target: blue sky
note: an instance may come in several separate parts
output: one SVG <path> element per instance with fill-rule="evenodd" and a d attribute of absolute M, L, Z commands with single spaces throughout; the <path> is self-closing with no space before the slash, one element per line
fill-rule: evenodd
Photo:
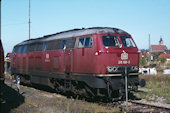
<path fill-rule="evenodd" d="M 126 31 L 131 34 L 135 41 L 139 49 L 148 49 L 148 34 L 152 35 L 151 36 L 151 44 L 158 44 L 161 35 L 165 44 L 170 50 L 170 0 L 31 0 L 31 38 L 35 38 L 40 37 L 44 35 L 51 34 L 65 30 L 74 29 L 74 28 L 102 27 L 112 27 L 119 28 Z M 2 0 L 2 40 L 5 52 L 11 52 L 14 45 L 18 43 L 28 39 L 28 6 L 29 0 Z"/>

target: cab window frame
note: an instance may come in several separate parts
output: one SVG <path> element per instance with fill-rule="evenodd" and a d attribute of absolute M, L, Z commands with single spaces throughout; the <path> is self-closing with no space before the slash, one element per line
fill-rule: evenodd
<path fill-rule="evenodd" d="M 103 35 L 102 37 L 101 35 L 102 42 L 104 47 L 119 47 L 120 45 L 120 41 L 118 37 L 119 36 L 113 35 Z M 109 37 L 113 37 L 114 41 L 114 45 L 106 45 L 106 42 L 105 44 L 104 39 L 109 36 Z M 105 38 L 104 38 L 104 37 L 105 37 Z"/>
<path fill-rule="evenodd" d="M 137 47 L 136 44 L 132 38 L 132 37 L 129 36 L 120 36 L 120 40 L 121 40 L 122 44 L 124 47 L 133 48 Z M 132 46 L 128 46 L 127 42 L 126 41 L 129 41 Z M 129 39 L 129 40 L 126 40 L 126 39 Z M 125 40 L 123 41 L 123 40 Z M 123 38 L 124 38 L 124 39 Z M 125 42 L 124 42 L 125 41 Z"/>
<path fill-rule="evenodd" d="M 93 38 L 92 36 L 88 36 L 84 37 L 79 37 L 78 40 L 77 48 L 92 48 L 94 43 Z M 84 45 L 80 46 L 80 43 L 81 45 L 80 40 L 83 40 L 83 44 Z M 87 46 L 86 43 L 86 42 L 89 37 L 89 41 Z"/>

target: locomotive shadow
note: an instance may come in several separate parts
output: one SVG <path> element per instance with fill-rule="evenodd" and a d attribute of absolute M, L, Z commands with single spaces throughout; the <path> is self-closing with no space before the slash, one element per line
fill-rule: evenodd
<path fill-rule="evenodd" d="M 20 94 L 18 94 L 18 92 L 12 88 L 5 84 L 4 83 L 3 90 L 3 94 L 2 99 L 3 97 L 3 101 L 4 102 L 0 103 L 0 113 L 9 113 L 12 111 L 10 110 L 16 108 L 25 102 L 25 97 Z"/>
<path fill-rule="evenodd" d="M 100 102 L 105 103 L 112 103 L 112 101 L 113 103 L 112 99 L 109 99 L 105 97 L 85 97 L 81 95 L 76 94 L 78 95 L 73 94 L 75 93 L 69 92 L 58 92 L 50 87 L 48 86 L 41 85 L 37 84 L 31 84 L 33 85 L 27 84 L 22 83 L 21 85 L 34 88 L 38 90 L 39 90 L 51 93 L 59 94 L 64 96 L 68 98 L 69 99 L 82 100 L 87 102 L 98 103 L 102 103 Z M 129 100 L 141 100 L 141 98 L 137 98 L 133 93 L 135 92 L 129 92 L 128 96 Z M 125 99 L 125 98 L 120 100 L 114 101 L 115 102 L 119 102 L 118 104 L 126 100 Z M 138 91 L 136 92 L 140 92 L 142 91 Z"/>
<path fill-rule="evenodd" d="M 128 95 L 129 99 L 132 100 L 141 100 L 141 98 L 138 98 L 138 97 L 134 95 L 134 92 L 130 92 Z M 135 91 L 138 92 L 140 91 Z"/>
<path fill-rule="evenodd" d="M 55 90 L 48 86 L 36 84 L 29 84 L 21 83 L 20 85 L 26 86 L 31 88 L 35 88 L 35 89 L 47 92 L 52 93 L 56 93 L 56 90 Z M 22 92 L 25 93 L 27 92 Z"/>

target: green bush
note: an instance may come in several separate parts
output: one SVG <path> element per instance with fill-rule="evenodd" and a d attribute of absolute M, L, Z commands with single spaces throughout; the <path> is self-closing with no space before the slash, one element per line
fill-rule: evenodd
<path fill-rule="evenodd" d="M 147 63 L 147 61 L 145 57 L 142 57 L 140 60 L 140 64 L 141 66 L 145 66 Z"/>
<path fill-rule="evenodd" d="M 165 57 L 161 57 L 162 58 L 159 58 L 160 61 L 163 65 L 166 61 L 166 58 Z"/>

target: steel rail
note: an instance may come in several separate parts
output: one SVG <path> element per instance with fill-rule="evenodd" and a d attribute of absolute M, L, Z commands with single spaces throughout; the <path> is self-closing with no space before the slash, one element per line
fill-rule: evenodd
<path fill-rule="evenodd" d="M 170 104 L 169 107 L 161 105 L 156 105 L 152 103 L 148 102 L 143 102 L 132 100 L 127 101 L 133 104 L 145 106 L 151 107 L 159 109 L 168 110 L 169 113 L 170 111 Z"/>

